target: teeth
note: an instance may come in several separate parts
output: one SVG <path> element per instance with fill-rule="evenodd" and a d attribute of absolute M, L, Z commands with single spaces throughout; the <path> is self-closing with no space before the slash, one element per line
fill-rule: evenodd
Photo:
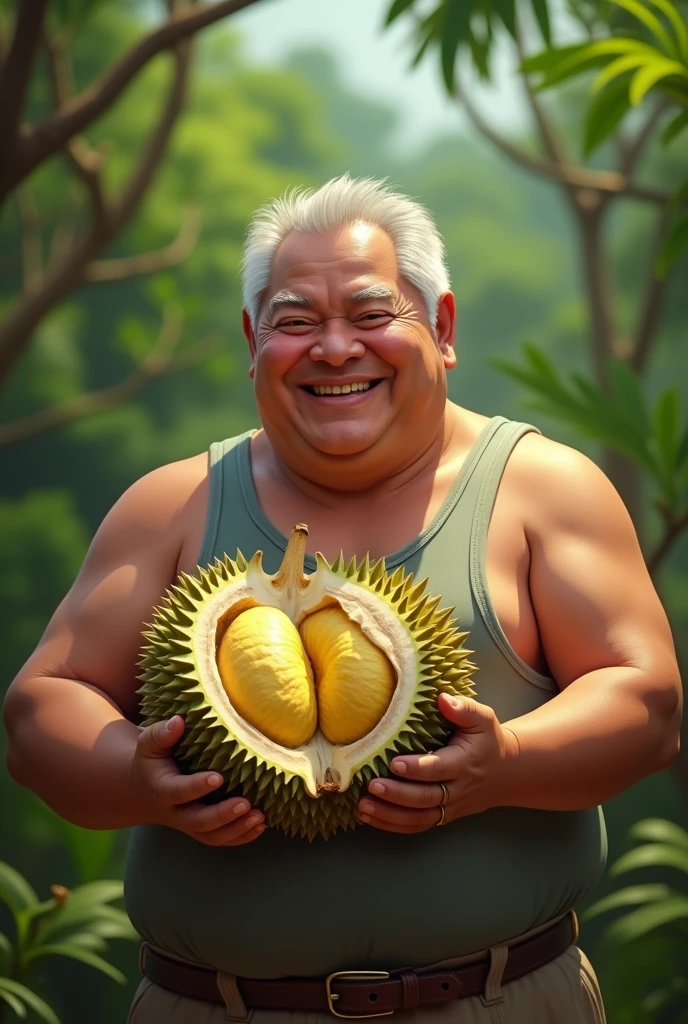
<path fill-rule="evenodd" d="M 322 386 L 314 385 L 313 389 L 316 395 L 331 395 L 348 394 L 353 392 L 369 390 L 370 386 L 370 382 L 359 382 L 351 384 L 328 386 L 330 385 Z"/>

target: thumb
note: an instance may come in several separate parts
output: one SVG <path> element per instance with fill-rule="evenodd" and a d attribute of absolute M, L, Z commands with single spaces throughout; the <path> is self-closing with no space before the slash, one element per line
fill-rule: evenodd
<path fill-rule="evenodd" d="M 157 722 L 143 729 L 139 738 L 139 747 L 144 756 L 153 757 L 163 757 L 168 756 L 170 750 L 179 740 L 183 734 L 185 722 L 181 715 L 176 715 L 168 720 Z"/>
<path fill-rule="evenodd" d="M 445 694 L 440 694 L 438 701 L 439 708 L 444 716 L 453 724 L 458 726 L 465 732 L 484 732 L 493 727 L 493 722 L 495 717 L 493 709 L 486 705 L 481 704 L 472 698 Z"/>

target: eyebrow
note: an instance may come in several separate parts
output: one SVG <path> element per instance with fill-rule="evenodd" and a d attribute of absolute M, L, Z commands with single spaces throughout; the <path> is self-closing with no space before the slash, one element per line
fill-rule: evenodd
<path fill-rule="evenodd" d="M 269 302 L 266 314 L 271 318 L 281 309 L 287 307 L 314 308 L 315 302 L 312 298 L 285 289 L 276 293 Z M 396 293 L 386 285 L 376 284 L 358 290 L 350 294 L 346 300 L 348 304 L 361 304 L 367 301 L 376 300 L 388 300 L 393 301 L 396 297 Z"/>

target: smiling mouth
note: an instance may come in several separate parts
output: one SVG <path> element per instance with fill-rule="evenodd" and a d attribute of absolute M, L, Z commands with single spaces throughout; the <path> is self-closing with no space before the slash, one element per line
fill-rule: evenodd
<path fill-rule="evenodd" d="M 349 384 L 339 385 L 303 385 L 301 389 L 316 397 L 346 396 L 371 390 L 378 386 L 381 382 L 382 378 L 373 380 Z"/>

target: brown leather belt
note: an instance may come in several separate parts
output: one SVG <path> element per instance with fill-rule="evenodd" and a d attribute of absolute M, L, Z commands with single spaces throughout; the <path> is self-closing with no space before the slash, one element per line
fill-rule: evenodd
<path fill-rule="evenodd" d="M 385 971 L 337 971 L 324 978 L 294 977 L 275 980 L 237 978 L 237 985 L 247 1009 L 318 1011 L 330 1011 L 334 1016 L 353 1017 L 372 1017 L 477 995 L 484 992 L 490 966 L 490 954 L 482 959 L 449 969 Z M 143 942 L 140 960 L 141 971 L 149 980 L 180 995 L 213 1003 L 224 1004 L 214 969 L 167 956 L 161 951 Z M 566 950 L 579 937 L 576 913 L 572 911 L 552 926 L 529 938 L 508 945 L 508 956 L 502 977 L 502 984 L 507 984 L 550 962 Z"/>

